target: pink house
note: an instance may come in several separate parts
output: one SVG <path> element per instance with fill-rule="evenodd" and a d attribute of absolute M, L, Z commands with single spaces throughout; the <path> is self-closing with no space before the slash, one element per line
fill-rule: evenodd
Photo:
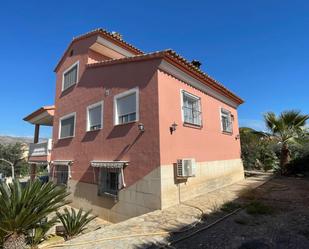
<path fill-rule="evenodd" d="M 173 51 L 168 50 L 151 53 L 145 53 L 125 42 L 118 33 L 112 33 L 99 29 L 73 39 L 55 68 L 56 78 L 55 106 L 43 107 L 23 119 L 35 125 L 35 141 L 31 147 L 29 160 L 32 164 L 32 174 L 34 178 L 36 165 L 48 163 L 51 179 L 59 184 L 65 184 L 71 193 L 73 207 L 91 208 L 93 212 L 106 219 L 115 222 L 123 220 L 158 209 L 162 209 L 201 194 L 233 183 L 242 179 L 244 175 L 240 154 L 237 108 L 244 101 L 206 74 L 201 71 L 197 62 L 189 62 Z M 52 126 L 53 138 L 46 143 L 38 143 L 40 125 Z"/>

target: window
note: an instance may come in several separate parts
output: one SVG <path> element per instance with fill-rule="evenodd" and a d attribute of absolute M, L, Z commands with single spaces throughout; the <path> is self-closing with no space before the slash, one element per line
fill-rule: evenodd
<path fill-rule="evenodd" d="M 78 79 L 79 62 L 77 62 L 74 64 L 63 73 L 62 91 L 63 91 L 69 88 L 75 84 L 77 83 Z"/>
<path fill-rule="evenodd" d="M 232 133 L 232 127 L 231 112 L 227 110 L 221 108 L 221 127 L 223 132 Z"/>
<path fill-rule="evenodd" d="M 97 130 L 102 129 L 103 125 L 103 102 L 98 102 L 100 103 L 97 103 L 88 107 L 87 110 L 87 131 L 93 131 Z"/>
<path fill-rule="evenodd" d="M 136 121 L 138 120 L 139 98 L 139 92 L 137 87 L 126 92 L 116 95 L 114 99 L 115 110 L 115 125 L 128 123 L 131 122 Z"/>
<path fill-rule="evenodd" d="M 103 196 L 101 195 L 106 195 L 117 196 L 120 189 L 122 189 L 124 186 L 123 174 L 123 170 L 119 168 L 100 168 L 99 184 L 98 195 Z"/>
<path fill-rule="evenodd" d="M 56 173 L 57 177 L 57 185 L 67 185 L 69 176 L 68 166 L 62 166 L 58 165 L 57 167 L 56 165 L 57 175 Z"/>
<path fill-rule="evenodd" d="M 202 125 L 201 114 L 201 109 L 200 98 L 184 91 L 182 91 L 182 110 L 183 122 L 186 123 L 195 125 L 200 126 Z"/>
<path fill-rule="evenodd" d="M 74 113 L 67 115 L 63 117 L 60 119 L 59 132 L 59 138 L 61 139 L 63 138 L 74 137 L 75 133 L 75 124 L 76 114 Z"/>

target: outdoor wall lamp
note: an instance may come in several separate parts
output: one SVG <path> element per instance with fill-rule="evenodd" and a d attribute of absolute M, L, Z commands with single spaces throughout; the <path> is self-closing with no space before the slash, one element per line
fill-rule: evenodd
<path fill-rule="evenodd" d="M 240 139 L 240 135 L 239 134 L 235 136 L 235 140 L 236 140 Z"/>
<path fill-rule="evenodd" d="M 175 130 L 176 132 L 176 127 L 178 126 L 175 122 L 171 125 L 170 130 L 171 135 Z"/>
<path fill-rule="evenodd" d="M 138 126 L 138 130 L 142 132 L 146 131 L 145 130 L 144 124 L 143 123 L 139 123 Z"/>

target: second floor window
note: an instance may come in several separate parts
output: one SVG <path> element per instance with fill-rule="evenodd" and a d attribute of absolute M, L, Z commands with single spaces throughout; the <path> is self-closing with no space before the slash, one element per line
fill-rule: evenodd
<path fill-rule="evenodd" d="M 137 121 L 138 119 L 138 90 L 139 89 L 135 88 L 128 91 L 115 96 L 115 123 L 116 125 L 121 124 L 129 123 L 130 122 Z"/>
<path fill-rule="evenodd" d="M 87 131 L 92 131 L 102 129 L 103 125 L 103 102 L 100 102 L 88 107 L 87 110 Z"/>
<path fill-rule="evenodd" d="M 74 64 L 63 73 L 63 80 L 62 91 L 63 91 L 69 88 L 75 84 L 76 84 L 78 80 L 78 76 L 79 62 L 78 62 Z"/>
<path fill-rule="evenodd" d="M 62 138 L 65 138 L 74 137 L 75 131 L 75 120 L 76 116 L 75 113 L 71 113 L 73 114 L 70 114 L 61 118 L 60 121 L 59 129 L 60 129 L 59 136 L 60 140 Z"/>
<path fill-rule="evenodd" d="M 183 107 L 182 105 L 183 119 L 184 123 L 192 124 L 194 125 L 201 126 L 202 124 L 201 113 L 201 109 L 200 98 L 184 91 L 182 91 L 182 101 Z"/>
<path fill-rule="evenodd" d="M 222 130 L 223 132 L 232 133 L 232 127 L 231 112 L 227 110 L 223 109 L 221 109 L 221 124 Z"/>

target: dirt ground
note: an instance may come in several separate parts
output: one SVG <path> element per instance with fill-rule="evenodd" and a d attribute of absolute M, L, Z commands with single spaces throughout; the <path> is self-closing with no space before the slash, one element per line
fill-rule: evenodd
<path fill-rule="evenodd" d="M 214 221 L 230 212 L 231 210 L 224 212 L 220 210 L 214 214 L 205 217 L 205 221 L 189 233 L 170 237 L 171 248 L 209 248 L 213 249 L 218 248 L 261 249 L 276 248 L 284 249 L 286 248 L 309 249 L 309 178 L 280 177 L 275 178 L 261 186 L 253 192 L 243 193 L 242 198 L 234 201 L 245 206 L 253 201 L 261 203 L 268 208 L 266 214 L 248 214 L 247 208 L 244 208 L 215 225 L 188 238 L 175 243 L 176 240 L 184 237 L 197 230 L 210 224 Z"/>

